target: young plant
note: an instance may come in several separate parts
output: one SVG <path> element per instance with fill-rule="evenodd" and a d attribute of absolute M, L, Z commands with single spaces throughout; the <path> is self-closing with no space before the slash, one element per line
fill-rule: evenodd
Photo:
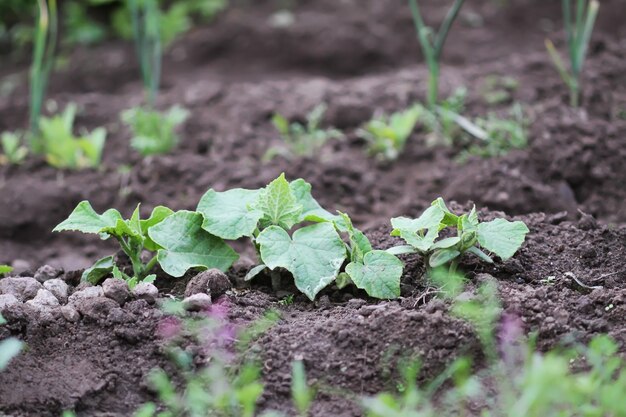
<path fill-rule="evenodd" d="M 136 52 L 139 59 L 140 67 L 148 104 L 152 107 L 156 99 L 159 87 L 161 73 L 162 57 L 162 50 L 160 28 L 160 12 L 157 0 L 128 0 L 128 5 L 130 9 L 132 20 L 133 34 L 135 42 Z"/>
<path fill-rule="evenodd" d="M 309 386 L 304 365 L 302 361 L 294 361 L 292 364 L 292 376 L 291 387 L 292 399 L 298 413 L 298 416 L 303 417 L 307 417 L 316 394 L 315 388 Z"/>
<path fill-rule="evenodd" d="M 22 349 L 23 343 L 18 340 L 14 338 L 9 338 L 4 340 L 0 341 L 0 371 L 4 370 L 8 365 L 9 363 L 20 351 Z M 0 325 L 7 323 L 0 313 Z"/>
<path fill-rule="evenodd" d="M 449 97 L 441 101 L 435 109 L 424 108 L 421 115 L 420 122 L 424 127 L 427 133 L 427 137 L 426 141 L 428 145 L 433 146 L 437 145 L 452 146 L 458 140 L 462 133 L 462 127 L 458 120 L 462 118 L 461 114 L 465 107 L 465 102 L 467 94 L 467 89 L 463 87 L 457 89 Z"/>
<path fill-rule="evenodd" d="M 325 129 L 321 129 L 321 123 L 327 108 L 325 104 L 320 104 L 313 109 L 307 116 L 306 124 L 295 122 L 290 123 L 285 117 L 279 114 L 275 114 L 272 119 L 273 124 L 280 134 L 284 143 L 284 147 L 278 148 L 270 148 L 263 157 L 267 162 L 277 155 L 282 155 L 288 158 L 295 157 L 312 157 L 329 139 L 339 139 L 343 138 L 343 134 L 338 130 L 333 128 Z"/>
<path fill-rule="evenodd" d="M 0 144 L 2 148 L 2 153 L 0 156 L 0 165 L 11 164 L 17 165 L 22 163 L 28 154 L 28 148 L 22 145 L 22 134 L 19 132 L 14 133 L 10 132 L 4 132 L 0 137 Z"/>
<path fill-rule="evenodd" d="M 366 290 L 371 297 L 392 298 L 399 296 L 399 282 L 402 268 L 397 269 L 399 261 L 394 256 L 393 273 L 377 276 L 383 262 L 389 262 L 388 258 L 381 260 L 378 251 L 372 251 L 370 246 L 362 258 L 348 254 L 348 248 L 341 238 L 339 231 L 348 231 L 352 228 L 344 222 L 344 217 L 333 215 L 321 207 L 311 194 L 311 185 L 300 179 L 289 183 L 282 174 L 263 189 L 258 190 L 236 189 L 220 192 L 211 189 L 200 200 L 197 211 L 204 215 L 203 229 L 215 236 L 230 240 L 246 237 L 250 238 L 257 252 L 260 264 L 249 272 L 245 279 L 249 280 L 269 269 L 274 286 L 279 286 L 281 268 L 291 273 L 297 288 L 312 300 L 324 288 L 336 280 L 347 256 L 355 265 L 346 271 L 358 287 Z M 294 230 L 304 223 L 309 224 Z"/>
<path fill-rule="evenodd" d="M 574 14 L 572 10 L 573 0 L 562 0 L 563 16 L 565 28 L 569 62 L 569 70 L 566 66 L 551 40 L 547 39 L 545 43 L 548 52 L 552 60 L 562 79 L 570 90 L 570 105 L 573 107 L 579 107 L 582 72 L 588 47 L 600 5 L 597 0 L 575 0 L 576 4 Z"/>
<path fill-rule="evenodd" d="M 110 209 L 101 214 L 96 213 L 87 201 L 82 201 L 75 209 L 68 218 L 56 227 L 53 231 L 77 231 L 90 234 L 97 234 L 104 240 L 111 238 L 116 239 L 132 265 L 132 271 L 126 272 L 116 264 L 116 259 L 114 255 L 102 258 L 83 273 L 82 280 L 97 284 L 106 277 L 112 275 L 126 280 L 132 286 L 138 282 L 155 280 L 151 272 L 158 262 L 164 272 L 174 277 L 182 277 L 191 267 L 204 269 L 215 268 L 226 271 L 239 256 L 220 239 L 201 229 L 203 219 L 200 214 L 188 211 L 180 211 L 175 213 L 167 207 L 159 206 L 155 208 L 149 218 L 144 220 L 140 218 L 139 205 L 135 210 L 130 219 L 124 220 L 118 210 Z M 151 254 L 148 261 L 144 262 L 144 251 Z"/>
<path fill-rule="evenodd" d="M 434 268 L 449 265 L 450 274 L 455 272 L 461 257 L 464 253 L 470 253 L 489 263 L 493 263 L 493 259 L 482 250 L 484 249 L 498 256 L 503 260 L 510 259 L 521 246 L 529 230 L 525 224 L 520 221 L 510 222 L 502 218 L 487 222 L 480 222 L 475 207 L 469 213 L 459 216 L 450 212 L 442 198 L 438 198 L 418 219 L 411 219 L 403 217 L 390 219 L 393 227 L 392 236 L 401 237 L 408 245 L 395 247 L 388 250 L 392 254 L 418 253 L 424 257 L 428 268 Z M 450 236 L 437 240 L 441 232 L 448 229 L 456 229 L 456 236 Z"/>
<path fill-rule="evenodd" d="M 432 29 L 426 26 L 423 20 L 418 4 L 418 0 L 409 0 L 412 15 L 418 37 L 429 71 L 427 103 L 430 110 L 434 111 L 438 103 L 440 68 L 440 62 L 442 53 L 448 33 L 460 10 L 465 0 L 455 0 L 448 12 L 438 31 L 435 34 Z"/>
<path fill-rule="evenodd" d="M 68 168 L 72 169 L 95 168 L 100 165 L 103 150 L 106 138 L 106 129 L 98 128 L 89 133 L 85 131 L 81 137 L 74 137 L 73 132 L 73 126 L 77 107 L 73 104 L 69 104 L 62 114 L 49 118 L 40 118 L 38 140 L 41 145 L 41 149 L 45 156 L 48 163 L 57 168 Z"/>
<path fill-rule="evenodd" d="M 0 277 L 8 273 L 12 272 L 13 268 L 11 266 L 5 265 L 0 265 Z"/>
<path fill-rule="evenodd" d="M 407 140 L 413 131 L 418 121 L 424 112 L 423 106 L 419 105 L 415 105 L 404 111 L 392 113 L 388 116 L 383 114 L 376 116 L 356 133 L 368 142 L 368 152 L 372 155 L 384 160 L 396 160 L 405 147 Z"/>
<path fill-rule="evenodd" d="M 122 121 L 129 127 L 132 132 L 131 146 L 143 156 L 148 156 L 168 153 L 178 144 L 179 140 L 175 131 L 176 127 L 183 123 L 187 119 L 189 112 L 179 106 L 174 106 L 168 112 L 163 113 L 147 108 L 143 108 L 137 107 L 124 111 L 121 116 Z"/>
<path fill-rule="evenodd" d="M 40 137 L 38 134 L 40 126 L 40 119 L 43 101 L 47 87 L 49 76 L 54 60 L 54 52 L 56 47 L 58 26 L 57 9 L 57 4 L 56 0 L 37 0 L 39 14 L 35 34 L 35 43 L 33 51 L 33 61 L 31 66 L 30 79 L 30 116 L 29 120 L 30 130 L 29 138 L 31 142 L 30 146 L 32 151 L 38 153 L 42 153 L 44 145 L 39 141 Z"/>

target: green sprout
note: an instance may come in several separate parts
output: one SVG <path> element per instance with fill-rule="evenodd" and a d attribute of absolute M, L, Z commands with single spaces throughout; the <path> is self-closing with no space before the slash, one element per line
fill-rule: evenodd
<path fill-rule="evenodd" d="M 11 133 L 13 132 L 5 132 L 0 135 L 0 145 L 2 149 L 2 153 L 0 156 L 0 165 L 9 164 L 21 164 L 28 154 L 28 148 L 22 145 L 22 134 L 19 132 Z"/>
<path fill-rule="evenodd" d="M 128 0 L 132 18 L 133 34 L 135 42 L 136 52 L 139 60 L 143 82 L 147 97 L 148 104 L 152 107 L 156 99 L 159 87 L 161 72 L 162 50 L 160 28 L 160 11 L 156 0 Z"/>
<path fill-rule="evenodd" d="M 372 155 L 384 160 L 396 160 L 405 147 L 407 140 L 410 136 L 423 113 L 423 106 L 419 105 L 415 105 L 406 110 L 386 115 L 382 114 L 376 116 L 365 124 L 363 128 L 356 133 L 368 142 L 368 152 Z"/>
<path fill-rule="evenodd" d="M 321 123 L 327 108 L 326 104 L 320 104 L 313 109 L 306 117 L 306 124 L 295 122 L 290 123 L 288 119 L 277 113 L 272 118 L 272 122 L 274 126 L 280 134 L 285 147 L 277 148 L 272 147 L 263 155 L 263 160 L 268 161 L 272 160 L 277 155 L 282 155 L 288 158 L 295 156 L 302 157 L 312 157 L 329 139 L 340 139 L 344 136 L 339 130 L 331 128 L 327 129 L 321 129 Z"/>
<path fill-rule="evenodd" d="M 189 112 L 180 106 L 174 106 L 168 112 L 164 113 L 159 112 L 150 108 L 144 108 L 138 107 L 129 109 L 121 113 L 121 120 L 131 129 L 133 136 L 131 140 L 131 147 L 138 151 L 142 156 L 148 156 L 168 153 L 178 144 L 179 140 L 175 131 L 176 127 L 183 123 L 189 117 Z"/>
<path fill-rule="evenodd" d="M 457 16 L 465 0 L 455 0 L 448 12 L 438 31 L 434 34 L 432 29 L 425 25 L 418 4 L 418 0 L 409 0 L 412 16 L 419 40 L 429 71 L 427 103 L 432 112 L 438 103 L 440 67 L 441 56 L 449 31 Z"/>
<path fill-rule="evenodd" d="M 572 0 L 562 0 L 563 15 L 566 34 L 569 62 L 570 64 L 569 71 L 551 40 L 548 39 L 545 41 L 548 52 L 558 72 L 570 91 L 570 104 L 573 108 L 579 106 L 581 90 L 581 80 L 582 72 L 591 36 L 600 5 L 597 0 L 576 0 L 575 13 L 572 13 Z"/>

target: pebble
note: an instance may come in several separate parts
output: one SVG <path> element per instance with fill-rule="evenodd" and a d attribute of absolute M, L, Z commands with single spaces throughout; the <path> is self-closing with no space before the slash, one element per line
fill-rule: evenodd
<path fill-rule="evenodd" d="M 28 261 L 20 259 L 15 259 L 12 263 L 11 265 L 13 269 L 12 273 L 16 275 L 19 275 L 23 273 L 27 272 L 31 270 L 31 265 Z"/>
<path fill-rule="evenodd" d="M 40 289 L 37 294 L 35 298 L 26 302 L 27 305 L 29 305 L 38 310 L 47 310 L 51 309 L 60 305 L 59 301 L 51 292 L 46 289 Z"/>
<path fill-rule="evenodd" d="M 114 278 L 110 278 L 105 280 L 102 285 L 104 296 L 113 300 L 117 302 L 122 307 L 130 297 L 130 291 L 128 285 L 124 280 Z"/>
<path fill-rule="evenodd" d="M 202 293 L 210 294 L 212 298 L 218 298 L 233 287 L 227 275 L 218 269 L 213 268 L 200 273 L 193 277 L 188 283 L 184 294 L 186 298 L 195 294 Z"/>
<path fill-rule="evenodd" d="M 115 301 L 105 297 L 93 297 L 79 300 L 73 305 L 76 309 L 85 318 L 97 321 L 105 319 L 113 309 L 120 307 Z"/>
<path fill-rule="evenodd" d="M 56 278 L 61 275 L 62 271 L 49 265 L 44 265 L 35 272 L 34 277 L 38 282 L 43 283 L 46 281 Z"/>
<path fill-rule="evenodd" d="M 68 300 L 69 287 L 67 283 L 61 279 L 56 278 L 48 280 L 43 283 L 44 288 L 51 292 L 58 300 L 61 304 L 66 304 Z"/>
<path fill-rule="evenodd" d="M 83 300 L 91 298 L 101 297 L 105 296 L 103 292 L 102 287 L 98 286 L 90 286 L 75 292 L 69 296 L 68 300 L 69 304 L 75 304 Z"/>
<path fill-rule="evenodd" d="M 182 302 L 183 307 L 185 310 L 194 312 L 206 310 L 212 305 L 212 300 L 210 295 L 203 293 L 198 293 L 185 298 Z"/>
<path fill-rule="evenodd" d="M 12 294 L 1 294 L 0 297 L 0 311 L 2 311 L 8 307 L 20 303 L 20 301 Z"/>
<path fill-rule="evenodd" d="M 67 306 L 62 306 L 60 310 L 62 315 L 67 321 L 72 322 L 76 322 L 80 319 L 80 315 L 78 311 L 70 305 L 65 305 Z"/>
<path fill-rule="evenodd" d="M 158 295 L 158 291 L 157 287 L 150 283 L 141 282 L 136 285 L 132 291 L 132 294 L 138 299 L 142 299 L 146 301 L 150 304 L 154 304 Z"/>
<path fill-rule="evenodd" d="M 12 294 L 19 300 L 23 302 L 34 298 L 39 290 L 44 288 L 38 281 L 31 277 L 8 277 L 6 278 L 0 279 L 0 294 Z"/>

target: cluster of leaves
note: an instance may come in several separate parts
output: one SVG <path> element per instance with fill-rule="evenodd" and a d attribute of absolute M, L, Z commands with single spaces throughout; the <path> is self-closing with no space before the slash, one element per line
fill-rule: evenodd
<path fill-rule="evenodd" d="M 317 106 L 307 115 L 305 124 L 297 122 L 291 122 L 283 116 L 277 113 L 272 118 L 272 122 L 274 126 L 280 134 L 283 141 L 284 146 L 279 148 L 273 147 L 266 152 L 263 158 L 266 162 L 272 160 L 275 156 L 280 155 L 287 158 L 298 157 L 308 157 L 313 156 L 329 139 L 340 139 L 344 136 L 339 130 L 332 128 L 324 129 L 320 127 L 327 108 L 325 104 L 321 104 Z"/>
<path fill-rule="evenodd" d="M 399 296 L 402 264 L 396 257 L 383 251 L 373 250 L 365 235 L 353 227 L 346 214 L 334 215 L 322 208 L 312 196 L 310 184 L 300 179 L 288 183 L 283 174 L 261 190 L 235 189 L 223 192 L 209 190 L 201 199 L 197 210 L 204 215 L 205 221 L 202 227 L 211 234 L 231 240 L 247 237 L 251 239 L 259 255 L 260 265 L 252 269 L 245 279 L 250 279 L 268 269 L 275 278 L 279 268 L 288 271 L 293 275 L 296 287 L 313 301 L 318 292 L 336 280 L 345 261 L 350 261 L 344 271 L 354 285 L 366 291 L 370 296 L 380 298 L 394 298 Z M 348 244 L 343 241 L 340 234 L 347 234 Z"/>
<path fill-rule="evenodd" d="M 313 300 L 317 293 L 337 279 L 345 262 L 349 261 L 339 281 L 342 286 L 352 283 L 375 298 L 394 298 L 400 296 L 400 281 L 403 265 L 395 256 L 384 251 L 374 250 L 366 236 L 354 227 L 346 214 L 333 215 L 321 207 L 311 194 L 311 185 L 300 178 L 289 183 L 283 174 L 260 190 L 236 189 L 220 192 L 211 189 L 201 198 L 196 211 L 180 211 L 175 213 L 165 207 L 156 207 L 148 219 L 141 221 L 138 206 L 129 220 L 125 220 L 117 210 L 111 209 L 101 214 L 96 213 L 87 201 L 81 202 L 66 220 L 57 226 L 53 231 L 75 231 L 100 235 L 101 239 L 115 238 L 131 263 L 133 272 L 125 272 L 117 266 L 115 256 L 105 257 L 83 273 L 83 279 L 96 284 L 110 274 L 134 282 L 153 278 L 149 273 L 158 262 L 164 272 L 174 277 L 180 277 L 191 268 L 217 268 L 225 272 L 239 256 L 223 241 L 250 238 L 259 256 L 260 265 L 252 269 L 245 279 L 251 279 L 268 269 L 275 283 L 279 281 L 281 269 L 290 272 L 298 289 Z M 144 252 L 153 253 L 147 262 L 143 261 Z"/>
<path fill-rule="evenodd" d="M 169 111 L 162 113 L 152 109 L 139 107 L 126 110 L 122 113 L 121 118 L 124 123 L 129 127 L 132 132 L 131 146 L 143 156 L 148 156 L 168 153 L 178 144 L 179 140 L 175 131 L 176 127 L 183 123 L 190 116 L 188 111 L 179 106 L 174 106 Z"/>
<path fill-rule="evenodd" d="M 156 207 L 145 221 L 140 218 L 139 205 L 129 220 L 125 220 L 117 210 L 110 209 L 101 214 L 96 213 L 87 201 L 82 201 L 75 209 L 68 218 L 56 227 L 54 231 L 75 231 L 99 235 L 103 241 L 112 237 L 118 241 L 122 250 L 130 261 L 133 271 L 125 272 L 117 265 L 115 256 L 109 256 L 101 259 L 83 273 L 82 280 L 96 284 L 109 275 L 128 281 L 130 286 L 142 281 L 153 281 L 155 276 L 150 274 L 157 262 L 166 273 L 174 277 L 181 277 L 189 268 L 216 268 L 226 271 L 238 257 L 236 253 L 220 239 L 201 229 L 203 218 L 201 214 L 189 211 L 174 212 L 168 208 L 161 206 Z M 143 258 L 144 252 L 154 253 L 146 263 Z"/>
<path fill-rule="evenodd" d="M 525 240 L 525 236 L 529 231 L 526 225 L 520 221 L 511 222 L 501 218 L 486 222 L 480 222 L 475 207 L 470 212 L 459 216 L 451 212 L 447 207 L 443 199 L 439 198 L 416 219 L 401 217 L 390 219 L 393 227 L 392 235 L 402 238 L 407 244 L 387 250 L 394 254 L 418 253 L 426 259 L 426 264 L 431 268 L 435 268 L 448 265 L 451 271 L 455 271 L 461 256 L 465 253 L 470 253 L 489 263 L 493 263 L 493 259 L 482 250 L 486 250 L 506 260 L 513 256 Z M 450 229 L 456 229 L 456 236 L 450 236 L 446 235 L 439 240 L 440 234 Z"/>
<path fill-rule="evenodd" d="M 0 341 L 0 371 L 6 368 L 10 361 L 19 353 L 22 348 L 23 343 L 14 338 L 9 338 L 4 340 Z M 0 325 L 5 324 L 5 320 L 0 314 Z"/>
<path fill-rule="evenodd" d="M 512 93 L 519 88 L 519 82 L 514 78 L 510 76 L 488 75 L 484 80 L 481 86 L 481 95 L 487 104 L 494 105 L 506 103 L 511 101 Z"/>

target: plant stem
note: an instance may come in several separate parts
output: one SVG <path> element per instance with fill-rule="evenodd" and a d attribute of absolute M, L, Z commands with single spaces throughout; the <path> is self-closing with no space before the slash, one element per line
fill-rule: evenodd
<path fill-rule="evenodd" d="M 135 41 L 136 52 L 139 59 L 143 82 L 149 107 L 153 107 L 155 102 L 159 87 L 161 71 L 161 57 L 162 51 L 159 24 L 160 19 L 158 6 L 155 0 L 128 0 L 132 18 L 133 33 Z"/>
<path fill-rule="evenodd" d="M 149 273 L 155 266 L 158 260 L 156 255 L 155 254 L 145 266 L 143 269 L 143 273 L 144 277 L 149 274 Z"/>

